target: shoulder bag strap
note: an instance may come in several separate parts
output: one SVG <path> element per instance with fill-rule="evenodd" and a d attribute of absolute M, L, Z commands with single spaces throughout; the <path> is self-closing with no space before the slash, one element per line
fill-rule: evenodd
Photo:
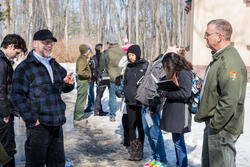
<path fill-rule="evenodd" d="M 106 68 L 106 51 L 104 51 L 104 71 Z"/>

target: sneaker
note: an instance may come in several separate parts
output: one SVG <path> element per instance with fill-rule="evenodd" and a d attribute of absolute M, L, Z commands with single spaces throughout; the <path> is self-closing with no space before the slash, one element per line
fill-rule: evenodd
<path fill-rule="evenodd" d="M 155 161 L 155 163 L 149 167 L 160 167 L 157 165 L 160 165 L 160 162 L 159 161 Z"/>
<path fill-rule="evenodd" d="M 144 166 L 145 167 L 152 167 L 154 163 L 158 163 L 157 162 L 154 158 L 153 160 L 151 160 L 145 163 Z"/>
<path fill-rule="evenodd" d="M 161 162 L 156 166 L 159 167 L 167 167 L 167 164 Z"/>

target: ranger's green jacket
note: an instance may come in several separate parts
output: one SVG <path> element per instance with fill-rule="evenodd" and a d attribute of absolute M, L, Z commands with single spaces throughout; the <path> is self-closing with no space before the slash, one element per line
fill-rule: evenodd
<path fill-rule="evenodd" d="M 209 121 L 210 127 L 216 131 L 225 130 L 232 134 L 237 135 L 243 133 L 244 115 L 244 102 L 246 90 L 247 78 L 247 72 L 246 67 L 239 54 L 235 48 L 234 48 L 233 43 L 228 46 L 214 54 L 213 57 L 213 61 L 210 65 L 210 68 L 208 72 L 204 89 L 204 92 L 199 105 L 198 104 L 198 109 L 194 119 L 197 122 Z"/>
<path fill-rule="evenodd" d="M 78 57 L 76 64 L 76 72 L 78 76 L 77 76 L 79 80 L 86 80 L 90 81 L 92 76 L 91 73 L 91 71 L 87 61 L 87 56 L 82 54 Z"/>

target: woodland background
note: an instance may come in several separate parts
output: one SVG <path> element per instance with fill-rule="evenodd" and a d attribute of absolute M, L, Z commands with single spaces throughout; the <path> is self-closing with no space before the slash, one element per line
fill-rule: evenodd
<path fill-rule="evenodd" d="M 22 36 L 27 43 L 29 49 L 32 49 L 32 39 L 34 32 L 40 29 L 47 28 L 51 30 L 58 40 L 53 51 L 53 55 L 59 62 L 74 62 L 79 54 L 78 49 L 79 44 L 84 43 L 90 44 L 93 48 L 98 43 L 105 43 L 109 34 L 113 33 L 117 35 L 119 40 L 119 44 L 123 45 L 123 39 L 127 38 L 130 43 L 135 43 L 141 46 L 143 58 L 150 60 L 162 53 L 164 53 L 169 45 L 175 45 L 188 47 L 187 34 L 187 16 L 184 10 L 185 6 L 185 0 L 0 0 L 0 43 L 6 34 L 12 33 L 16 33 Z"/>

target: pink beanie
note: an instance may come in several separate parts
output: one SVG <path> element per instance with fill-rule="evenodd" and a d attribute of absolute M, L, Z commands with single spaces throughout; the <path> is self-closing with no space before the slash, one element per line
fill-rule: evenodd
<path fill-rule="evenodd" d="M 133 45 L 135 44 L 128 44 L 123 46 L 122 45 L 122 49 L 127 53 L 128 48 Z"/>

